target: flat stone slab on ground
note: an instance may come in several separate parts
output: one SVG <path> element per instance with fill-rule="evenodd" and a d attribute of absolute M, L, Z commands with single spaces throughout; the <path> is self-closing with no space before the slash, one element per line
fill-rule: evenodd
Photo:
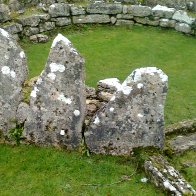
<path fill-rule="evenodd" d="M 185 136 L 178 136 L 175 138 L 169 141 L 169 143 L 171 147 L 176 153 L 180 153 L 190 149 L 196 149 L 196 133 L 193 134 Z"/>

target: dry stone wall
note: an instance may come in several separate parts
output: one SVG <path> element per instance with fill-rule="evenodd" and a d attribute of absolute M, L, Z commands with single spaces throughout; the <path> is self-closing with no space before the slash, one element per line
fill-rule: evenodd
<path fill-rule="evenodd" d="M 31 14 L 27 15 L 22 15 L 12 20 L 10 14 L 6 8 L 0 8 L 0 18 L 1 26 L 6 30 L 17 37 L 19 35 L 31 36 L 48 31 L 52 30 L 58 27 L 64 27 L 68 25 L 76 24 L 99 24 L 122 25 L 137 25 L 135 24 L 154 26 L 160 26 L 164 28 L 172 28 L 177 31 L 192 35 L 196 35 L 196 19 L 188 16 L 186 12 L 181 10 L 177 10 L 174 8 L 169 8 L 165 6 L 156 5 L 156 6 L 152 8 L 147 6 L 133 5 L 124 5 L 117 3 L 96 3 L 90 4 L 86 6 L 77 6 L 73 4 L 59 3 L 55 3 L 44 9 L 44 13 Z M 5 23 L 9 20 L 9 24 Z"/>

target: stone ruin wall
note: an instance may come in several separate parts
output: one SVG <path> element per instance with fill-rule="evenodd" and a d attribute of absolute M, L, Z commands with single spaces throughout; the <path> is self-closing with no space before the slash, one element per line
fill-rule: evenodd
<path fill-rule="evenodd" d="M 17 43 L 7 31 L 0 29 L 0 89 L 0 131 L 4 138 L 9 138 L 9 131 L 18 124 L 23 125 L 23 138 L 28 142 L 40 145 L 49 145 L 69 149 L 77 149 L 84 139 L 89 150 L 96 153 L 117 155 L 130 154 L 133 148 L 137 147 L 154 146 L 162 149 L 164 142 L 164 103 L 166 98 L 168 77 L 159 69 L 155 67 L 149 67 L 137 69 L 130 74 L 122 84 L 118 79 L 114 78 L 99 81 L 97 93 L 94 88 L 85 87 L 84 68 L 84 60 L 73 46 L 69 40 L 60 34 L 53 41 L 45 68 L 32 86 L 29 103 L 23 102 L 22 89 L 28 74 L 25 54 Z"/>
<path fill-rule="evenodd" d="M 123 5 L 119 3 L 95 3 L 89 4 L 85 6 L 79 6 L 72 4 L 60 3 L 56 3 L 49 6 L 44 6 L 40 8 L 41 12 L 36 14 L 34 13 L 26 15 L 22 15 L 22 14 L 15 18 L 11 17 L 9 9 L 6 5 L 0 4 L 0 17 L 1 27 L 13 35 L 17 38 L 21 36 L 26 36 L 31 37 L 32 40 L 41 39 L 37 35 L 54 29 L 58 27 L 65 27 L 69 25 L 96 24 L 103 24 L 114 25 L 118 26 L 123 25 L 131 26 L 135 25 L 139 25 L 158 26 L 164 28 L 171 28 L 183 33 L 188 34 L 195 36 L 196 32 L 196 19 L 188 16 L 186 12 L 181 10 L 177 10 L 174 8 L 170 8 L 163 6 L 158 5 L 152 8 L 147 6 L 133 5 Z"/>

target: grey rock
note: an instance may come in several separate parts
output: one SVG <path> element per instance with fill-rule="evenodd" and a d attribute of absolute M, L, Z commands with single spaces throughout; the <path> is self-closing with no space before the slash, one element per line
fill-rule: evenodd
<path fill-rule="evenodd" d="M 90 150 L 96 153 L 117 155 L 130 154 L 133 148 L 141 146 L 154 146 L 163 148 L 164 134 L 163 130 L 164 126 L 164 117 L 163 113 L 165 98 L 166 100 L 167 86 L 167 77 L 161 70 L 154 67 L 149 67 L 147 68 L 143 68 L 137 69 L 125 80 L 121 86 L 119 86 L 117 91 L 113 96 L 105 107 L 101 108 L 92 120 L 88 130 L 85 134 L 85 140 Z"/>
<path fill-rule="evenodd" d="M 84 8 L 81 6 L 76 6 L 78 7 L 74 6 L 71 6 L 71 14 L 72 16 L 79 15 L 85 15 L 86 13 L 85 8 Z"/>
<path fill-rule="evenodd" d="M 18 107 L 16 115 L 16 119 L 19 124 L 23 124 L 26 120 L 29 112 L 30 110 L 29 105 L 27 103 L 23 102 L 21 102 Z"/>
<path fill-rule="evenodd" d="M 11 34 L 14 34 L 22 32 L 23 29 L 21 24 L 15 23 L 14 24 L 10 24 L 3 27 L 3 28 Z"/>
<path fill-rule="evenodd" d="M 71 19 L 67 17 L 61 17 L 59 18 L 55 18 L 56 26 L 66 26 L 71 24 Z"/>
<path fill-rule="evenodd" d="M 175 12 L 172 18 L 173 19 L 180 22 L 189 24 L 190 26 L 194 21 L 194 19 L 188 16 L 187 12 L 180 10 L 179 10 Z"/>
<path fill-rule="evenodd" d="M 147 17 L 134 17 L 134 20 L 138 23 L 143 24 L 147 24 L 149 20 L 149 18 Z"/>
<path fill-rule="evenodd" d="M 62 3 L 57 3 L 50 5 L 50 6 L 48 11 L 51 17 L 57 17 L 70 16 L 70 6 L 68 4 Z"/>
<path fill-rule="evenodd" d="M 23 25 L 21 26 L 29 26 L 34 27 L 38 26 L 41 21 L 40 16 L 38 15 L 33 15 L 35 14 L 27 16 L 24 17 L 24 16 L 17 18 L 17 19 L 16 21 L 21 24 Z"/>
<path fill-rule="evenodd" d="M 186 34 L 191 33 L 191 29 L 190 25 L 189 25 L 185 23 L 176 23 L 175 28 L 175 30 L 181 32 L 186 33 L 188 33 Z"/>
<path fill-rule="evenodd" d="M 118 14 L 117 17 L 117 19 L 124 19 L 128 20 L 129 19 L 133 19 L 133 15 L 129 14 Z"/>
<path fill-rule="evenodd" d="M 48 41 L 49 39 L 47 35 L 39 34 L 35 34 L 37 35 L 30 36 L 30 41 L 37 43 L 44 43 Z"/>
<path fill-rule="evenodd" d="M 178 136 L 175 138 L 169 141 L 169 143 L 172 149 L 177 153 L 181 153 L 187 150 L 194 149 L 195 151 L 196 147 L 196 133 L 186 136 L 181 136 L 183 135 Z"/>
<path fill-rule="evenodd" d="M 8 5 L 10 10 L 13 11 L 18 11 L 24 9 L 24 7 L 22 3 L 21 3 L 17 0 L 9 0 L 9 4 Z"/>
<path fill-rule="evenodd" d="M 163 159 L 165 158 L 159 155 L 160 156 L 154 156 L 150 157 L 150 160 L 146 161 L 145 161 L 144 165 L 145 171 L 151 182 L 155 184 L 155 186 L 159 187 L 168 192 L 170 196 L 171 195 L 181 196 L 184 195 L 196 195 L 196 191 L 193 188 L 180 174 L 174 167 L 169 164 L 167 160 Z"/>
<path fill-rule="evenodd" d="M 195 119 L 183 121 L 170 125 L 165 128 L 165 134 L 167 135 L 175 133 L 177 134 L 181 133 L 179 134 L 184 134 L 194 132 L 196 132 L 196 117 Z"/>
<path fill-rule="evenodd" d="M 39 31 L 40 31 L 38 27 L 25 27 L 23 32 L 25 32 L 23 33 L 27 36 L 31 36 L 39 33 Z"/>
<path fill-rule="evenodd" d="M 146 6 L 134 5 L 129 5 L 131 6 L 127 6 L 127 12 L 128 14 L 132 14 L 133 16 L 144 17 L 152 15 L 152 9 L 150 7 Z"/>
<path fill-rule="evenodd" d="M 87 86 L 85 87 L 86 97 L 88 99 L 95 99 L 96 97 L 96 92 L 95 88 Z"/>
<path fill-rule="evenodd" d="M 78 24 L 93 23 L 109 23 L 111 22 L 110 19 L 109 15 L 94 14 L 92 15 L 88 15 L 84 16 L 86 15 L 74 16 L 72 17 L 73 23 L 74 24 Z"/>
<path fill-rule="evenodd" d="M 163 27 L 168 27 L 166 28 L 170 27 L 168 28 L 174 28 L 176 24 L 176 21 L 174 20 L 164 19 L 160 19 L 160 26 Z"/>
<path fill-rule="evenodd" d="M 129 25 L 127 26 L 132 26 L 134 23 L 134 21 L 130 20 L 118 19 L 115 25 L 120 26 Z"/>
<path fill-rule="evenodd" d="M 93 4 L 89 4 L 87 7 L 87 13 L 94 14 L 118 14 L 122 13 L 122 10 L 123 8 L 121 4 L 110 4 L 100 3 L 97 3 Z"/>
<path fill-rule="evenodd" d="M 69 40 L 60 34 L 53 41 L 45 69 L 39 77 L 35 85 L 34 86 L 30 96 L 30 107 L 31 111 L 25 122 L 24 137 L 29 141 L 42 145 L 51 145 L 70 149 L 77 148 L 81 142 L 82 134 L 82 129 L 85 113 L 85 96 L 84 73 L 84 60 L 73 47 Z"/>
<path fill-rule="evenodd" d="M 153 26 L 158 26 L 159 24 L 159 20 L 148 20 L 147 23 L 148 25 Z"/>
<path fill-rule="evenodd" d="M 10 11 L 8 6 L 4 4 L 0 4 L 0 22 L 5 22 L 9 20 L 10 20 Z"/>
<path fill-rule="evenodd" d="M 114 24 L 116 23 L 117 19 L 117 18 L 112 16 L 111 19 L 111 23 Z"/>
<path fill-rule="evenodd" d="M 169 8 L 165 6 L 157 5 L 156 6 L 152 8 L 153 14 L 153 15 L 157 17 L 171 19 L 175 11 L 176 11 L 175 8 Z"/>
<path fill-rule="evenodd" d="M 43 32 L 51 30 L 55 28 L 55 22 L 44 22 L 46 23 L 41 23 L 39 26 L 40 32 Z"/>
<path fill-rule="evenodd" d="M 27 67 L 25 55 L 23 51 L 17 43 L 8 32 L 2 29 L 0 29 L 0 49 L 1 47 L 0 54 L 0 133 L 1 131 L 5 137 L 10 129 L 15 127 L 16 119 L 16 111 L 18 107 L 18 106 L 22 100 L 22 86 L 24 82 L 27 77 Z"/>

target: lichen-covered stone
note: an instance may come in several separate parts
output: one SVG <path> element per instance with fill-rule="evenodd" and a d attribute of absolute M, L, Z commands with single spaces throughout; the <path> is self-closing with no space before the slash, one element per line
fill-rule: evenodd
<path fill-rule="evenodd" d="M 110 19 L 109 15 L 101 14 L 103 15 L 99 14 L 94 14 L 92 15 L 88 15 L 84 16 L 86 15 L 74 16 L 72 17 L 73 23 L 74 24 L 78 24 L 93 23 L 109 23 L 111 22 Z"/>
<path fill-rule="evenodd" d="M 130 26 L 134 25 L 134 21 L 130 20 L 120 19 L 118 19 L 115 25 L 118 26 Z"/>
<path fill-rule="evenodd" d="M 161 27 L 174 28 L 176 24 L 176 21 L 174 20 L 164 19 L 160 19 L 160 24 L 159 24 Z"/>
<path fill-rule="evenodd" d="M 61 17 L 70 16 L 70 6 L 68 4 L 62 3 L 57 3 L 50 5 L 50 6 L 48 11 L 51 17 Z"/>
<path fill-rule="evenodd" d="M 34 142 L 38 144 L 58 146 L 70 149 L 76 148 L 79 146 L 82 136 L 82 128 L 85 112 L 85 96 L 84 73 L 84 60 L 74 48 L 69 40 L 60 34 L 53 41 L 47 62 L 44 70 L 33 87 L 30 97 L 30 111 L 25 124 L 24 135 L 28 141 Z"/>
<path fill-rule="evenodd" d="M 21 24 L 23 25 L 21 26 L 29 26 L 34 27 L 38 26 L 41 21 L 40 16 L 38 15 L 32 14 L 34 15 L 26 16 L 24 18 L 24 16 L 17 19 L 17 22 Z"/>
<path fill-rule="evenodd" d="M 45 32 L 46 31 L 53 30 L 55 27 L 55 22 L 44 22 L 46 23 L 41 23 L 39 26 L 40 32 Z"/>
<path fill-rule="evenodd" d="M 180 10 L 179 10 L 175 12 L 172 18 L 173 19 L 178 21 L 182 23 L 186 23 L 190 25 L 194 22 L 194 19 L 193 18 L 188 16 L 187 12 Z"/>
<path fill-rule="evenodd" d="M 129 154 L 133 148 L 141 146 L 154 146 L 162 148 L 164 140 L 164 134 L 163 130 L 164 126 L 164 117 L 163 113 L 167 90 L 167 82 L 168 78 L 161 70 L 154 67 L 148 67 L 146 68 L 136 69 L 123 83 L 112 97 L 106 106 L 99 110 L 92 120 L 88 130 L 85 134 L 85 140 L 89 149 L 93 152 L 98 153 L 118 155 L 123 154 Z"/>
<path fill-rule="evenodd" d="M 3 27 L 3 28 L 11 34 L 14 34 L 22 32 L 23 28 L 21 24 L 15 23 L 14 24 L 10 24 Z"/>
<path fill-rule="evenodd" d="M 145 161 L 144 165 L 145 171 L 151 182 L 155 184 L 157 187 L 161 187 L 161 188 L 169 193 L 169 195 L 181 196 L 186 195 L 196 195 L 196 192 L 190 184 L 180 175 L 179 171 L 178 171 L 171 166 L 162 156 L 153 156 L 149 158 L 151 159 L 150 160 Z"/>
<path fill-rule="evenodd" d="M 174 8 L 169 8 L 165 6 L 157 5 L 156 6 L 152 8 L 152 9 L 154 16 L 162 18 L 166 18 L 168 19 L 172 18 L 173 14 L 174 14 L 175 10 Z"/>
<path fill-rule="evenodd" d="M 187 33 L 191 33 L 191 29 L 190 25 L 189 25 L 185 23 L 176 23 L 175 28 L 175 30 L 180 32 Z"/>
<path fill-rule="evenodd" d="M 78 15 L 82 15 L 86 14 L 85 8 L 84 8 L 81 6 L 76 6 L 78 7 L 74 6 L 71 6 L 71 12 L 72 16 Z"/>
<path fill-rule="evenodd" d="M 0 49 L 1 47 L 0 54 L 0 131 L 2 134 L 6 136 L 9 130 L 10 129 L 15 127 L 16 119 L 16 113 L 18 106 L 20 103 L 22 99 L 22 86 L 24 82 L 27 77 L 27 72 L 26 58 L 24 52 L 8 32 L 2 29 L 0 29 Z"/>
<path fill-rule="evenodd" d="M 118 14 L 122 13 L 122 5 L 120 4 L 112 4 L 98 3 L 94 3 L 96 4 L 91 4 L 87 6 L 87 13 L 94 14 Z"/>
<path fill-rule="evenodd" d="M 134 5 L 129 5 L 131 6 L 127 6 L 127 12 L 128 14 L 132 14 L 133 16 L 144 17 L 152 15 L 152 9 L 150 7 L 146 6 Z"/>
<path fill-rule="evenodd" d="M 58 26 L 66 26 L 71 24 L 71 18 L 65 17 L 61 17 L 57 18 L 53 18 L 55 19 L 51 21 L 55 21 L 57 27 Z"/>
<path fill-rule="evenodd" d="M 10 11 L 8 6 L 4 4 L 0 4 L 0 22 L 5 22 L 9 20 L 10 20 Z"/>
<path fill-rule="evenodd" d="M 30 36 L 29 40 L 30 38 L 30 41 L 37 43 L 43 43 L 47 42 L 49 38 L 47 37 L 49 36 L 41 34 L 38 34 Z"/>

